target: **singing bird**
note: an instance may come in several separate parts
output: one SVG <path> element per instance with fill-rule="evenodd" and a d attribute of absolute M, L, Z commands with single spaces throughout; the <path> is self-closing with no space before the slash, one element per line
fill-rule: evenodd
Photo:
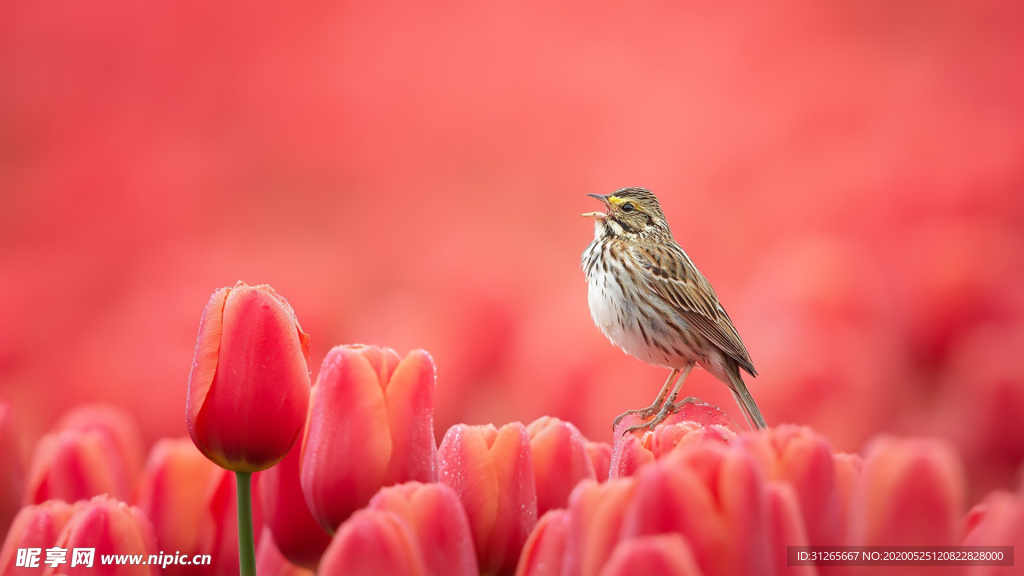
<path fill-rule="evenodd" d="M 768 427 L 741 376 L 741 369 L 756 377 L 756 371 L 741 338 L 710 284 L 674 239 L 655 194 L 644 188 L 628 187 L 606 195 L 588 194 L 604 203 L 607 212 L 592 212 L 581 215 L 595 220 L 595 238 L 582 254 L 582 264 L 588 284 L 588 301 L 593 320 L 609 340 L 628 354 L 651 364 L 671 368 L 671 372 L 653 404 L 646 408 L 628 411 L 615 418 L 613 428 L 628 414 L 639 414 L 646 423 L 625 430 L 651 429 L 686 404 L 698 400 L 690 396 L 676 403 L 676 396 L 694 365 L 699 365 L 727 385 L 751 428 L 762 429 Z"/>

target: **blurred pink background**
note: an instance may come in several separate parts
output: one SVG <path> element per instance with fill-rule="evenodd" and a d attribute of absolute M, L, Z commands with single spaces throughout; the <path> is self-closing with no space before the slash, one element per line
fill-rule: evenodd
<path fill-rule="evenodd" d="M 334 344 L 360 342 L 431 351 L 438 365 L 437 437 L 454 423 L 527 422 L 545 413 L 573 421 L 591 439 L 609 440 L 615 414 L 649 404 L 668 372 L 631 359 L 607 342 L 590 320 L 579 256 L 593 236 L 592 223 L 577 215 L 600 207 L 583 195 L 642 185 L 658 193 L 676 238 L 717 289 L 762 376 L 747 381 L 769 424 L 807 423 L 828 436 L 837 449 L 855 451 L 877 431 L 935 435 L 954 442 L 969 467 L 973 494 L 1015 483 L 1024 452 L 1024 9 L 1020 2 L 792 2 L 765 4 L 450 2 L 427 8 L 410 3 L 163 2 L 17 0 L 0 3 L 0 398 L 11 400 L 30 442 L 76 403 L 107 400 L 134 413 L 147 441 L 185 434 L 184 399 L 200 313 L 214 289 L 240 281 L 271 284 L 291 302 L 312 341 L 314 367 Z M 725 387 L 697 370 L 684 389 L 741 418 Z"/>

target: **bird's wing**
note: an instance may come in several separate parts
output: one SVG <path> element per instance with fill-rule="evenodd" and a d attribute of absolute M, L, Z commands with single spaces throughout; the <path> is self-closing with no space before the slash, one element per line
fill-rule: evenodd
<path fill-rule="evenodd" d="M 681 249 L 676 246 L 641 244 L 633 247 L 630 252 L 640 266 L 643 282 L 655 293 L 667 302 L 693 327 L 751 374 L 756 376 L 756 371 L 745 347 L 729 316 L 719 302 L 712 287 Z"/>

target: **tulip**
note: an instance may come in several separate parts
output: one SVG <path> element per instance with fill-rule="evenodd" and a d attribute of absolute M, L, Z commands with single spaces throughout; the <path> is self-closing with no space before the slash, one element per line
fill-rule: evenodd
<path fill-rule="evenodd" d="M 609 478 L 609 473 L 612 454 L 612 446 L 605 442 L 586 441 L 586 449 L 595 473 L 596 481 L 603 482 Z"/>
<path fill-rule="evenodd" d="M 261 473 L 260 480 L 264 517 L 274 548 L 292 564 L 314 571 L 320 559 L 332 539 L 311 514 L 302 491 L 300 475 L 301 445 L 297 442 L 282 461 L 273 467 Z"/>
<path fill-rule="evenodd" d="M 422 556 L 427 576 L 479 576 L 479 571 L 468 519 L 460 501 L 454 491 L 445 484 L 423 484 L 416 481 L 381 489 L 368 504 L 370 509 L 394 512 L 402 517 L 411 528 Z"/>
<path fill-rule="evenodd" d="M 537 499 L 537 514 L 542 515 L 550 509 L 565 507 L 570 493 L 580 480 L 596 478 L 594 467 L 586 447 L 586 440 L 576 427 L 571 424 L 552 417 L 545 416 L 536 420 L 526 427 L 529 436 Z"/>
<path fill-rule="evenodd" d="M 284 458 L 301 432 L 309 402 L 309 338 L 302 330 L 290 305 L 268 285 L 251 287 L 239 281 L 234 287 L 217 290 L 207 304 L 201 321 L 188 388 L 186 415 L 190 436 L 201 452 L 217 465 L 236 473 L 239 540 L 242 576 L 254 575 L 255 554 L 250 473 L 268 468 Z"/>
<path fill-rule="evenodd" d="M 71 576 L 81 575 L 86 576 L 104 575 L 131 576 L 140 575 L 159 576 L 159 568 L 155 565 L 146 563 L 150 555 L 158 553 L 152 526 L 147 518 L 139 509 L 105 496 L 97 496 L 82 505 L 68 521 L 54 546 L 68 550 L 65 563 L 47 567 L 43 572 L 43 576 L 51 576 L 59 572 Z M 102 558 L 109 555 L 142 555 L 142 563 L 133 565 L 103 564 Z M 77 561 L 72 551 L 76 548 L 95 548 L 92 567 L 83 564 L 71 565 Z"/>
<path fill-rule="evenodd" d="M 601 485 L 593 481 L 582 481 L 570 495 L 564 563 L 562 573 L 567 576 L 597 576 L 607 561 L 618 540 L 624 517 L 636 491 L 637 484 L 635 478 L 611 479 Z"/>
<path fill-rule="evenodd" d="M 380 510 L 362 510 L 349 518 L 339 529 L 323 557 L 318 572 L 318 576 L 427 576 L 427 571 L 413 531 L 398 513 Z"/>
<path fill-rule="evenodd" d="M 516 576 L 561 576 L 562 572 L 568 533 L 569 511 L 561 509 L 549 510 L 542 516 L 528 538 L 525 544 L 517 565 Z"/>
<path fill-rule="evenodd" d="M 130 493 L 128 473 L 120 453 L 107 433 L 98 430 L 84 431 L 71 429 L 43 436 L 35 447 L 23 500 L 25 504 L 40 503 L 50 499 L 60 499 L 73 502 L 102 494 L 108 494 L 120 499 L 126 499 Z"/>
<path fill-rule="evenodd" d="M 455 425 L 447 431 L 439 449 L 439 481 L 452 487 L 465 508 L 473 534 L 478 559 L 482 573 L 512 574 L 515 570 L 517 559 L 528 536 L 537 521 L 537 503 L 531 454 L 526 429 L 520 422 L 504 425 L 499 431 L 492 425 L 481 426 Z"/>
<path fill-rule="evenodd" d="M 263 285 L 250 287 L 240 281 L 232 288 L 220 288 L 211 297 L 203 313 L 189 383 L 186 410 L 188 429 L 193 440 L 202 453 L 222 468 L 238 472 L 253 472 L 270 467 L 284 457 L 300 433 L 309 401 L 308 337 L 302 330 L 290 305 L 269 286 Z"/>
<path fill-rule="evenodd" d="M 38 576 L 46 554 L 41 552 L 36 566 L 16 566 L 18 549 L 37 548 L 41 551 L 53 547 L 64 527 L 76 510 L 76 505 L 72 505 L 60 500 L 51 500 L 41 504 L 25 506 L 14 518 L 0 552 L 0 576 Z"/>
<path fill-rule="evenodd" d="M 677 531 L 688 540 L 702 571 L 707 574 L 756 574 L 772 563 L 770 530 L 771 522 L 765 479 L 756 459 L 744 450 L 715 442 L 704 441 L 688 447 L 653 465 L 642 468 L 635 477 L 637 482 L 636 493 L 622 521 L 621 537 L 625 538 Z"/>
<path fill-rule="evenodd" d="M 966 546 L 1013 546 L 1016 555 L 1024 548 L 1024 498 L 1019 494 L 1013 494 L 1003 491 L 997 491 L 990 494 L 970 511 L 964 521 L 964 530 L 966 534 L 962 544 Z M 1013 567 L 981 566 L 971 566 L 963 572 L 969 576 L 995 576 L 999 574 L 1015 574 Z M 1021 561 L 1018 555 L 1013 561 L 1018 567 Z"/>
<path fill-rule="evenodd" d="M 24 491 L 25 473 L 23 455 L 20 435 L 14 420 L 13 408 L 7 403 L 0 400 L 0 541 L 4 538 L 12 520 L 18 512 L 22 502 L 22 496 Z"/>
<path fill-rule="evenodd" d="M 843 544 L 843 530 L 841 508 L 841 498 L 833 452 L 827 440 L 809 428 L 784 425 L 758 434 L 746 434 L 737 439 L 737 444 L 757 457 L 768 479 L 785 482 L 792 486 L 799 507 L 810 544 L 822 546 Z"/>
<path fill-rule="evenodd" d="M 961 466 L 952 448 L 936 440 L 881 437 L 872 442 L 867 449 L 862 472 L 863 480 L 856 498 L 858 503 L 853 520 L 853 544 L 896 546 L 930 545 L 935 546 L 959 544 L 960 522 L 964 512 L 965 486 Z"/>
<path fill-rule="evenodd" d="M 158 548 L 168 553 L 212 554 L 217 525 L 210 506 L 213 493 L 228 475 L 203 455 L 188 438 L 159 440 L 152 448 L 141 477 L 136 504 L 152 522 Z M 184 575 L 195 572 L 195 566 L 171 564 L 162 568 L 166 576 Z"/>
<path fill-rule="evenodd" d="M 622 541 L 616 547 L 604 569 L 600 572 L 600 576 L 629 576 L 643 574 L 665 576 L 703 576 L 685 540 L 678 534 L 662 534 L 631 539 Z"/>
<path fill-rule="evenodd" d="M 277 548 L 269 528 L 265 527 L 261 535 L 257 548 L 256 565 L 257 573 L 263 576 L 314 576 L 314 572 L 290 563 Z"/>
<path fill-rule="evenodd" d="M 610 464 L 610 477 L 622 477 L 632 475 L 641 467 L 657 460 L 679 448 L 707 439 L 727 442 L 736 437 L 735 426 L 717 407 L 702 403 L 692 403 L 685 406 L 678 412 L 670 416 L 653 431 L 641 431 L 623 434 L 627 428 L 642 423 L 635 414 L 624 418 L 616 428 L 613 448 Z"/>
<path fill-rule="evenodd" d="M 339 346 L 332 349 L 324 359 L 313 395 L 302 448 L 301 482 L 306 501 L 315 518 L 331 533 L 356 510 L 364 506 L 380 487 L 408 481 L 432 482 L 436 480 L 436 445 L 434 440 L 432 415 L 435 381 L 433 360 L 425 351 L 415 350 L 402 359 L 391 349 L 372 346 Z"/>
<path fill-rule="evenodd" d="M 144 461 L 144 452 L 142 439 L 133 418 L 124 410 L 113 405 L 93 404 L 78 407 L 64 414 L 54 427 L 57 432 L 67 430 L 100 431 L 108 435 L 113 445 L 121 456 L 121 460 L 125 465 L 129 486 L 135 486 Z"/>
<path fill-rule="evenodd" d="M 810 542 L 801 514 L 801 509 L 798 497 L 792 485 L 784 482 L 770 482 L 767 486 L 767 496 L 769 516 L 769 525 L 770 549 L 776 574 L 817 576 L 818 572 L 813 566 L 788 566 L 787 546 L 809 546 Z M 834 568 L 840 568 L 839 573 L 847 567 L 823 567 L 822 572 L 833 573 Z"/>

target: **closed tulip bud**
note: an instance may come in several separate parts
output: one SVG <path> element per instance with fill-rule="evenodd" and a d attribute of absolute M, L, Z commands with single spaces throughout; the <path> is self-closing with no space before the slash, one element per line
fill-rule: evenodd
<path fill-rule="evenodd" d="M 24 490 L 25 474 L 24 458 L 19 430 L 15 424 L 13 410 L 8 403 L 0 401 L 0 541 L 4 538 L 12 520 L 21 507 Z"/>
<path fill-rule="evenodd" d="M 525 544 L 517 565 L 516 576 L 561 576 L 562 572 L 568 534 L 569 511 L 561 509 L 555 509 L 547 512 L 541 517 Z"/>
<path fill-rule="evenodd" d="M 67 523 L 54 546 L 68 550 L 67 563 L 53 567 L 48 565 L 43 572 L 43 576 L 51 576 L 58 573 L 74 576 L 114 575 L 119 576 L 159 576 L 159 567 L 147 563 L 149 555 L 158 553 L 151 523 L 140 510 L 106 496 L 98 496 L 80 506 Z M 74 548 L 95 548 L 92 567 L 80 563 L 72 567 Z M 102 558 L 110 555 L 140 555 L 142 560 L 137 564 L 103 563 Z"/>
<path fill-rule="evenodd" d="M 687 542 L 678 534 L 662 534 L 624 540 L 617 545 L 604 569 L 600 572 L 600 576 L 630 576 L 637 575 L 682 576 L 704 576 L 694 559 Z"/>
<path fill-rule="evenodd" d="M 127 499 L 130 494 L 128 473 L 121 454 L 107 433 L 97 430 L 64 430 L 66 431 L 44 435 L 35 447 L 23 501 L 27 504 L 40 503 L 54 498 L 72 502 L 103 494 L 108 494 L 119 499 Z"/>
<path fill-rule="evenodd" d="M 12 522 L 0 552 L 0 576 L 38 576 L 46 556 L 41 553 L 36 566 L 16 566 L 18 549 L 37 548 L 41 551 L 54 546 L 63 528 L 76 510 L 76 506 L 60 500 L 52 500 L 38 505 L 30 505 L 21 509 Z"/>
<path fill-rule="evenodd" d="M 361 510 L 346 521 L 339 529 L 323 557 L 318 572 L 318 576 L 428 576 L 413 530 L 398 513 L 380 510 Z"/>
<path fill-rule="evenodd" d="M 457 425 L 448 430 L 439 449 L 439 481 L 452 487 L 464 506 L 471 526 L 482 573 L 511 574 L 515 572 L 518 557 L 527 538 L 537 521 L 537 503 L 531 455 L 526 429 L 520 422 L 504 425 L 499 431 L 492 425 L 481 426 Z"/>
<path fill-rule="evenodd" d="M 123 460 L 128 477 L 129 486 L 134 487 L 144 462 L 144 451 L 142 439 L 133 418 L 123 409 L 111 405 L 101 404 L 93 404 L 77 407 L 64 414 L 54 427 L 55 431 L 73 430 L 90 431 L 98 431 L 106 433 Z"/>
<path fill-rule="evenodd" d="M 325 357 L 312 397 L 310 412 L 303 441 L 301 469 L 301 484 L 309 508 L 321 525 L 331 533 L 356 510 L 363 507 L 380 487 L 408 481 L 433 482 L 436 478 L 436 446 L 433 434 L 433 405 L 435 381 L 433 361 L 425 351 L 415 350 L 402 359 L 392 349 L 358 345 L 334 347 Z"/>
<path fill-rule="evenodd" d="M 291 563 L 281 553 L 276 546 L 273 538 L 268 528 L 264 528 L 257 547 L 256 565 L 257 573 L 262 576 L 314 576 L 314 572 Z"/>
<path fill-rule="evenodd" d="M 601 484 L 592 481 L 582 481 L 570 495 L 568 511 L 569 515 L 566 540 L 566 548 L 562 573 L 566 576 L 598 576 L 619 540 L 624 518 L 634 497 L 637 486 L 635 478 L 611 479 Z"/>
<path fill-rule="evenodd" d="M 290 305 L 268 285 L 250 286 L 240 282 L 233 287 L 216 290 L 203 312 L 189 383 L 186 410 L 188 428 L 192 439 L 200 451 L 219 466 L 237 472 L 252 472 L 268 468 L 283 458 L 300 434 L 308 407 L 310 383 L 308 363 L 308 337 L 302 330 Z"/>
<path fill-rule="evenodd" d="M 216 535 L 216 524 L 211 509 L 212 494 L 228 474 L 219 468 L 198 451 L 189 438 L 159 440 L 152 448 L 141 477 L 136 504 L 151 520 L 159 549 L 171 553 L 179 551 L 190 554 L 211 553 Z M 189 565 L 171 564 L 161 569 L 166 576 L 194 574 L 198 568 Z"/>
<path fill-rule="evenodd" d="M 320 559 L 330 542 L 331 537 L 315 519 L 308 508 L 302 489 L 300 475 L 301 445 L 297 442 L 282 461 L 273 467 L 261 473 L 260 479 L 264 518 L 274 549 L 291 563 L 309 570 L 315 570 Z"/>
<path fill-rule="evenodd" d="M 571 424 L 552 417 L 545 416 L 526 426 L 530 441 L 530 449 L 536 486 L 538 515 L 542 515 L 550 509 L 565 507 L 570 493 L 579 481 L 596 477 L 593 465 L 586 447 L 586 440 L 576 427 Z"/>
<path fill-rule="evenodd" d="M 899 439 L 891 437 L 880 437 L 867 447 L 862 471 L 863 481 L 857 498 L 859 514 L 854 517 L 854 544 L 894 546 L 932 545 L 937 546 L 960 544 L 960 520 L 964 513 L 965 483 L 960 462 L 951 447 L 937 440 L 925 439 Z"/>

